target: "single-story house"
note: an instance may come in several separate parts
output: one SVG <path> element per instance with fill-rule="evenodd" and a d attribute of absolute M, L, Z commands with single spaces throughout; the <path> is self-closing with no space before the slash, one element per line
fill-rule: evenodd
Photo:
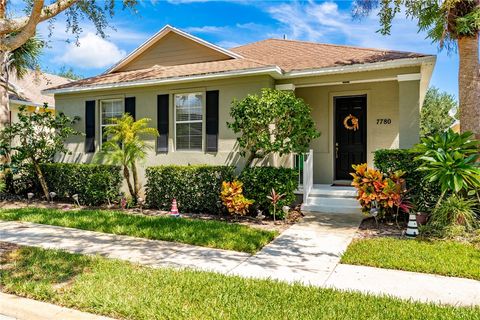
<path fill-rule="evenodd" d="M 241 167 L 244 160 L 238 153 L 235 134 L 227 127 L 231 103 L 234 98 L 240 99 L 249 94 L 258 93 L 263 87 L 294 91 L 295 95 L 302 98 L 311 106 L 312 115 L 322 136 L 311 143 L 313 176 L 314 184 L 327 184 L 348 179 L 352 164 L 366 162 L 373 166 L 373 151 L 383 148 L 408 148 L 419 140 L 419 113 L 437 57 L 426 54 L 278 39 L 267 39 L 227 50 L 170 26 L 165 26 L 156 34 L 104 73 L 100 75 L 50 88 L 47 93 L 54 94 L 57 109 L 69 116 L 81 116 L 77 129 L 86 135 L 74 137 L 67 142 L 72 154 L 63 161 L 90 162 L 102 146 L 102 132 L 109 124 L 108 119 L 128 112 L 138 119 L 146 117 L 151 119 L 151 126 L 158 128 L 160 136 L 150 142 L 153 148 L 146 160 L 145 166 L 168 164 L 231 164 Z M 293 156 L 281 160 L 282 164 L 293 165 Z"/>
<path fill-rule="evenodd" d="M 18 119 L 18 115 L 20 106 L 27 106 L 27 111 L 32 112 L 37 111 L 47 103 L 49 112 L 54 112 L 55 108 L 55 101 L 53 96 L 45 94 L 42 91 L 50 87 L 66 84 L 72 82 L 72 80 L 56 75 L 37 70 L 27 70 L 24 76 L 20 78 L 12 71 L 9 75 L 9 83 L 10 91 L 9 95 L 10 121 L 15 123 Z"/>

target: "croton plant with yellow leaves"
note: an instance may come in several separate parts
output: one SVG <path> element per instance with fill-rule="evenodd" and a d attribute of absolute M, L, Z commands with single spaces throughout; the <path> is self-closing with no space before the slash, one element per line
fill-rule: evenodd
<path fill-rule="evenodd" d="M 220 196 L 223 203 L 227 209 L 230 214 L 243 216 L 247 214 L 250 206 L 254 201 L 246 198 L 243 194 L 243 183 L 239 181 L 235 181 L 229 182 L 224 181 L 222 184 L 222 190 Z"/>
<path fill-rule="evenodd" d="M 406 199 L 405 181 L 403 177 L 405 173 L 402 171 L 397 171 L 388 175 L 384 174 L 378 170 L 368 167 L 366 163 L 352 166 L 355 172 L 351 174 L 353 178 L 352 185 L 357 189 L 358 193 L 357 197 L 364 212 L 368 213 L 372 207 L 376 205 L 384 214 L 388 212 L 398 212 L 399 210 L 408 213 L 412 205 Z"/>

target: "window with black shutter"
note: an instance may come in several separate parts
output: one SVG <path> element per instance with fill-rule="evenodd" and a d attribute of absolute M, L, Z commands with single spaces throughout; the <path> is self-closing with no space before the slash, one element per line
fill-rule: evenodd
<path fill-rule="evenodd" d="M 159 135 L 157 138 L 157 152 L 162 153 L 167 153 L 168 151 L 169 124 L 169 94 L 157 95 L 157 128 Z"/>

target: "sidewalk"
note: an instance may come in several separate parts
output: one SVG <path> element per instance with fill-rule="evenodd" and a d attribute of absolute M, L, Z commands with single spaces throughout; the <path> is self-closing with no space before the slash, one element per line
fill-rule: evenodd
<path fill-rule="evenodd" d="M 113 319 L 79 311 L 47 303 L 25 298 L 3 293 L 0 292 L 0 320 L 12 320 L 16 319 L 21 320 L 50 320 L 54 319 L 71 320 L 113 320 Z"/>
<path fill-rule="evenodd" d="M 226 274 L 233 274 L 247 277 L 275 279 L 288 282 L 295 282 L 322 287 L 331 287 L 344 290 L 351 290 L 380 295 L 389 295 L 401 298 L 455 305 L 480 305 L 480 281 L 393 270 L 339 264 L 340 257 L 352 239 L 362 217 L 358 215 L 332 214 L 318 214 L 304 218 L 304 222 L 292 226 L 254 256 L 244 253 L 200 247 L 175 243 L 106 234 L 96 232 L 19 222 L 0 222 L 0 240 L 24 245 L 58 249 L 85 254 L 98 254 L 111 258 L 115 258 L 156 267 L 189 267 Z"/>

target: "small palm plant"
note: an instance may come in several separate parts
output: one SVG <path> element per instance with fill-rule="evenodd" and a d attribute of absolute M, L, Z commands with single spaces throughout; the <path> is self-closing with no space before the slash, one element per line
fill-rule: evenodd
<path fill-rule="evenodd" d="M 437 208 L 447 192 L 448 193 L 455 193 L 464 192 L 478 194 L 480 187 L 480 169 L 478 160 L 480 156 L 480 142 L 472 138 L 472 133 L 454 133 L 451 129 L 446 132 L 430 137 L 423 138 L 420 144 L 416 145 L 414 150 L 422 155 L 415 157 L 421 164 L 418 170 L 426 172 L 426 179 L 431 182 L 437 182 L 440 186 L 442 192 L 436 206 Z"/>
<path fill-rule="evenodd" d="M 152 148 L 141 138 L 148 136 L 154 137 L 158 136 L 158 132 L 155 128 L 147 127 L 150 119 L 145 118 L 135 121 L 132 116 L 128 114 L 124 114 L 121 118 L 112 118 L 113 125 L 107 127 L 104 134 L 108 139 L 102 146 L 102 153 L 97 154 L 99 158 L 107 163 L 121 165 L 123 169 L 123 175 L 127 183 L 130 195 L 135 202 L 138 197 L 141 188 L 138 176 L 137 163 L 145 159 L 148 151 Z"/>
<path fill-rule="evenodd" d="M 276 212 L 277 206 L 279 202 L 285 195 L 286 194 L 281 194 L 277 193 L 272 187 L 271 193 L 267 198 L 271 201 L 273 208 L 273 214 L 274 222 L 276 222 Z"/>

